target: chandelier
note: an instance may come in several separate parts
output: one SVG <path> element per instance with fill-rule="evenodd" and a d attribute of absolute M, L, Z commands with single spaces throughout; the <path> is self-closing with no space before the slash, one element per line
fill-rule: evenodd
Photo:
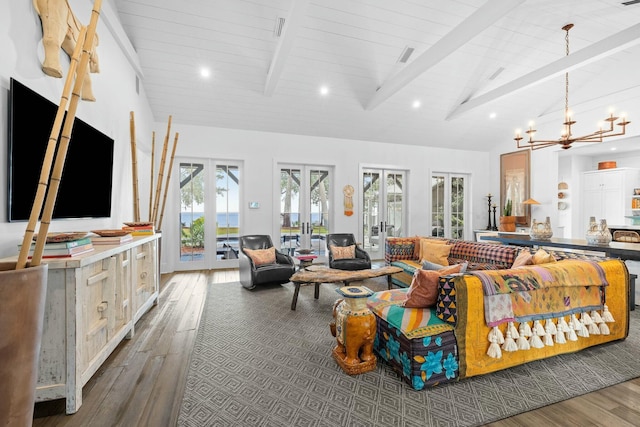
<path fill-rule="evenodd" d="M 630 123 L 623 114 L 619 117 L 614 116 L 612 112 L 603 122 L 608 122 L 608 126 L 599 125 L 599 130 L 589 134 L 577 137 L 572 134 L 572 127 L 576 122 L 573 118 L 569 106 L 568 98 L 569 94 L 569 73 L 565 71 L 565 104 L 563 129 L 560 138 L 553 140 L 538 140 L 534 139 L 536 131 L 533 127 L 533 122 L 529 122 L 529 128 L 525 132 L 528 136 L 528 141 L 522 142 L 523 138 L 519 129 L 517 130 L 514 139 L 517 143 L 517 148 L 526 148 L 534 150 L 551 146 L 558 144 L 563 149 L 569 149 L 574 142 L 602 142 L 604 138 L 608 137 L 624 135 L 626 130 L 626 125 Z M 573 24 L 568 24 L 561 28 L 566 32 L 565 38 L 566 44 L 566 56 L 569 56 L 569 31 L 573 26 Z M 621 131 L 614 133 L 614 124 L 621 126 Z"/>

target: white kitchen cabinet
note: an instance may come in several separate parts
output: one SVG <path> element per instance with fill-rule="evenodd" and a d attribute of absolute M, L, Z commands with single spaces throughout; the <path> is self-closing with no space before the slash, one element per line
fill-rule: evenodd
<path fill-rule="evenodd" d="M 36 402 L 65 398 L 66 402 L 66 413 L 71 414 L 77 412 L 82 403 L 82 388 L 124 338 L 130 338 L 134 333 L 135 322 L 153 305 L 157 303 L 159 288 L 158 255 L 158 242 L 160 234 L 149 236 L 134 237 L 133 241 L 118 245 L 94 245 L 94 251 L 70 258 L 52 258 L 43 260 L 48 266 L 47 292 L 36 395 Z"/>
<path fill-rule="evenodd" d="M 589 218 L 593 215 L 598 223 L 600 219 L 606 219 L 609 225 L 625 225 L 629 223 L 625 217 L 631 215 L 631 205 L 629 201 L 634 189 L 640 186 L 640 169 L 628 168 L 617 168 L 612 169 L 584 172 L 582 179 L 582 229 L 586 231 L 589 225 Z"/>

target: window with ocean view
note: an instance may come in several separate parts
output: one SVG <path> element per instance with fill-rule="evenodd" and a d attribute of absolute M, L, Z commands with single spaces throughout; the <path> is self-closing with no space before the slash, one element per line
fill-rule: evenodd
<path fill-rule="evenodd" d="M 180 219 L 181 238 L 180 255 L 180 262 L 203 262 L 203 268 L 212 268 L 217 263 L 222 263 L 226 260 L 237 260 L 240 219 L 239 201 L 240 171 L 239 165 L 215 164 L 215 174 L 212 178 L 207 172 L 214 169 L 206 167 L 208 163 L 198 163 L 180 162 L 180 198 L 181 202 Z M 205 219 L 205 212 L 215 212 L 215 221 L 210 223 Z M 215 244 L 215 256 L 212 248 Z"/>
<path fill-rule="evenodd" d="M 204 164 L 188 163 L 180 163 L 180 189 L 181 211 L 180 218 L 181 234 L 180 257 L 180 261 L 189 261 L 202 260 L 204 256 L 204 243 L 205 239 L 204 226 L 204 211 L 203 213 L 205 187 L 204 176 Z"/>
<path fill-rule="evenodd" d="M 330 231 L 330 221 L 329 210 L 332 198 L 331 190 L 331 168 L 323 167 L 299 165 L 294 166 L 280 165 L 280 189 L 281 195 L 280 218 L 280 249 L 293 255 L 299 249 L 308 249 L 318 256 L 320 262 L 326 255 L 325 237 Z"/>

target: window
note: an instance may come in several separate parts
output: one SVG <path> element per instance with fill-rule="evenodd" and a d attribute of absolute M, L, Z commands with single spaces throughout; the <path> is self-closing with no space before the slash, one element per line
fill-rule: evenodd
<path fill-rule="evenodd" d="M 447 173 L 433 173 L 431 180 L 431 235 L 433 236 L 460 239 L 465 239 L 465 236 L 470 235 L 469 225 L 465 221 L 468 215 L 465 201 L 467 197 L 465 189 L 468 179 L 466 175 L 453 174 Z"/>

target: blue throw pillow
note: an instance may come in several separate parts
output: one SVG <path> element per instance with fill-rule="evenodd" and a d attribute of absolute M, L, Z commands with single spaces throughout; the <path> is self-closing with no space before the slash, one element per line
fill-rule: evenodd
<path fill-rule="evenodd" d="M 440 269 L 448 267 L 449 266 L 445 266 L 425 260 L 422 264 L 422 269 L 425 270 L 440 270 Z M 462 263 L 462 267 L 460 271 L 460 273 L 466 273 L 466 270 L 468 266 L 468 262 L 466 261 Z"/>
<path fill-rule="evenodd" d="M 424 260 L 422 264 L 422 269 L 425 270 L 439 270 L 448 266 L 441 265 L 433 262 L 432 262 L 425 260 Z"/>

